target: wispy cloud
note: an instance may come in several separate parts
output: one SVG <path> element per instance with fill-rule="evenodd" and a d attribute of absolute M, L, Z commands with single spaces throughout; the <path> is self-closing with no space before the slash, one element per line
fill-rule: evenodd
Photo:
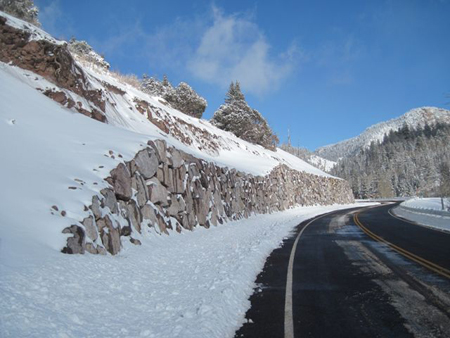
<path fill-rule="evenodd" d="M 238 80 L 244 90 L 260 96 L 277 87 L 295 68 L 300 52 L 294 43 L 286 52 L 275 55 L 271 52 L 271 46 L 260 29 L 250 16 L 239 14 L 226 15 L 219 9 L 213 6 L 211 23 L 202 33 L 200 43 L 187 60 L 187 68 L 194 76 L 206 82 L 224 87 L 234 80 Z"/>
<path fill-rule="evenodd" d="M 294 41 L 284 52 L 276 53 L 262 31 L 255 22 L 253 13 L 234 13 L 228 15 L 214 5 L 207 14 L 189 20 L 178 18 L 171 24 L 160 28 L 153 32 L 145 34 L 142 38 L 145 53 L 150 65 L 158 65 L 158 68 L 164 68 L 182 72 L 206 83 L 225 88 L 233 81 L 239 81 L 244 91 L 259 96 L 266 94 L 270 90 L 275 90 L 295 69 L 302 54 Z"/>

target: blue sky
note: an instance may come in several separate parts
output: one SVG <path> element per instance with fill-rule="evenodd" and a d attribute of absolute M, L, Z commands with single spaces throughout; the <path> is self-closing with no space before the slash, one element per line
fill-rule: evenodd
<path fill-rule="evenodd" d="M 286 141 L 289 127 L 293 144 L 312 149 L 355 136 L 372 124 L 400 116 L 410 109 L 422 106 L 435 106 L 449 109 L 450 75 L 450 0 L 330 1 L 188 1 L 178 0 L 150 1 L 34 0 L 40 9 L 40 19 L 45 29 L 57 37 L 68 39 L 72 36 L 87 41 L 110 62 L 112 69 L 140 76 L 144 73 L 161 77 L 165 74 L 174 85 L 184 80 L 208 100 L 208 107 L 203 117 L 209 119 L 221 104 L 230 81 L 238 79 L 250 105 L 262 113 L 282 141 Z"/>

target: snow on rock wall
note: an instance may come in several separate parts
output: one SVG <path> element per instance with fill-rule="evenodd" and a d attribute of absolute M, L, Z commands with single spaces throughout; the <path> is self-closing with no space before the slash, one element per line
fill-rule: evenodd
<path fill-rule="evenodd" d="M 92 197 L 92 203 L 87 210 L 91 214 L 81 222 L 65 229 L 63 233 L 73 234 L 62 251 L 66 253 L 83 253 L 87 251 L 93 254 L 116 254 L 120 251 L 122 237 L 126 237 L 134 244 L 140 245 L 138 237 L 152 228 L 161 234 L 168 233 L 167 228 L 180 232 L 184 229 L 191 230 L 196 226 L 211 227 L 230 220 L 247 218 L 252 214 L 275 212 L 301 205 L 348 203 L 354 202 L 351 190 L 347 182 L 336 178 L 318 176 L 294 170 L 282 165 L 275 168 L 267 176 L 255 176 L 217 165 L 197 158 L 167 145 L 164 140 L 148 141 L 148 147 L 137 153 L 133 160 L 118 165 L 106 180 L 111 187 L 103 189 L 101 195 Z"/>

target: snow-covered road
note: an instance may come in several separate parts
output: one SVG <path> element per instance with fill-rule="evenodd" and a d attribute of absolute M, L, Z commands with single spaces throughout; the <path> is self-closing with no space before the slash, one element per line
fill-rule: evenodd
<path fill-rule="evenodd" d="M 340 206 L 298 208 L 268 215 L 260 215 L 208 229 L 199 228 L 192 232 L 172 233 L 168 236 L 146 234 L 140 238 L 143 246 L 135 246 L 130 243 L 124 243 L 124 249 L 118 256 L 64 255 L 49 247 L 43 247 L 38 258 L 27 259 L 27 247 L 23 248 L 23 259 L 7 260 L 0 247 L 0 336 L 5 337 L 228 337 L 232 337 L 236 329 L 243 323 L 245 313 L 250 305 L 248 299 L 252 293 L 256 276 L 263 267 L 266 258 L 300 222 L 321 213 L 348 207 Z"/>

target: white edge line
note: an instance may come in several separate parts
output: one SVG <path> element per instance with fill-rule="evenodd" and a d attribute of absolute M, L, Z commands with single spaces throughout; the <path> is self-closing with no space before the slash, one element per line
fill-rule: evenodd
<path fill-rule="evenodd" d="M 330 213 L 326 213 L 317 217 L 313 218 L 310 222 L 305 225 L 298 235 L 291 250 L 290 258 L 289 259 L 287 279 L 286 285 L 285 306 L 284 334 L 284 338 L 294 338 L 293 312 L 292 305 L 292 288 L 293 270 L 293 266 L 297 244 L 305 229 L 313 222 L 329 214 Z"/>

